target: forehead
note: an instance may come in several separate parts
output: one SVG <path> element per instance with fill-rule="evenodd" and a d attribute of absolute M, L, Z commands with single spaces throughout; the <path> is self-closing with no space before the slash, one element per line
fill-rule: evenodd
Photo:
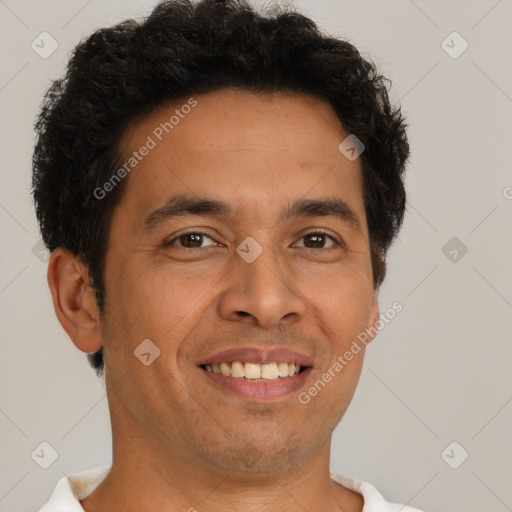
<path fill-rule="evenodd" d="M 231 150 L 236 146 L 249 148 L 267 141 L 269 150 L 275 147 L 295 146 L 296 139 L 307 133 L 312 145 L 323 145 L 326 150 L 332 149 L 331 143 L 345 133 L 339 119 L 328 102 L 313 96 L 293 92 L 255 93 L 235 88 L 225 88 L 205 94 L 185 96 L 178 100 L 162 105 L 131 127 L 123 138 L 121 149 L 128 153 L 138 147 L 149 134 L 159 146 L 172 140 L 183 152 L 194 153 L 200 150 L 221 151 L 227 147 Z M 259 150 L 265 150 L 260 144 Z"/>
<path fill-rule="evenodd" d="M 285 92 L 257 94 L 238 89 L 224 89 L 210 93 L 188 97 L 160 107 L 135 125 L 125 135 L 120 147 L 125 161 L 145 146 L 150 148 L 130 173 L 125 194 L 133 205 L 158 204 L 175 191 L 210 195 L 213 190 L 218 197 L 232 203 L 237 198 L 247 204 L 272 204 L 272 200 L 283 194 L 303 196 L 313 189 L 318 194 L 345 189 L 362 196 L 360 160 L 350 161 L 339 152 L 338 145 L 348 136 L 329 103 L 309 95 Z"/>

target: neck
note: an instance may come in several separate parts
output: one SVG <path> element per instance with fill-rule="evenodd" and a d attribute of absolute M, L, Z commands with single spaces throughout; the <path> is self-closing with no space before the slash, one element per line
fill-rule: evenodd
<path fill-rule="evenodd" d="M 114 435 L 112 468 L 105 479 L 92 494 L 80 502 L 86 512 L 138 512 L 158 510 L 175 510 L 219 512 L 237 512 L 241 510 L 249 512 L 262 512 L 279 510 L 285 512 L 299 511 L 321 512 L 340 511 L 349 512 L 362 510 L 362 500 L 361 496 L 333 482 L 330 477 L 329 465 L 330 449 L 330 438 L 319 448 L 313 457 L 304 464 L 284 471 L 273 473 L 260 473 L 256 472 L 234 473 L 212 465 L 174 446 L 170 447 L 154 442 L 141 442 L 139 438 L 128 439 Z"/>
<path fill-rule="evenodd" d="M 81 504 L 86 512 L 152 512 L 156 510 L 172 510 L 220 512 L 267 512 L 278 510 L 285 512 L 307 511 L 312 512 L 360 512 L 362 508 L 362 497 L 331 480 L 329 471 L 331 439 L 330 435 L 313 447 L 282 449 L 278 456 L 267 448 L 273 444 L 261 447 L 240 444 L 237 449 L 244 450 L 244 465 L 230 449 L 216 446 L 208 452 L 203 449 L 203 441 L 193 443 L 183 440 L 183 432 L 152 428 L 140 423 L 114 399 L 110 399 L 113 447 L 113 461 L 111 470 L 103 481 Z M 209 436 L 205 430 L 200 436 Z"/>

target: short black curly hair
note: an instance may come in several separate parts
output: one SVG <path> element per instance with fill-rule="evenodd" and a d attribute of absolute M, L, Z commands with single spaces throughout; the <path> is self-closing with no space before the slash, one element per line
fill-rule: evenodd
<path fill-rule="evenodd" d="M 363 58 L 353 44 L 321 33 L 313 21 L 290 8 L 274 4 L 264 13 L 258 12 L 244 0 L 168 0 L 158 4 L 149 16 L 140 21 L 130 19 L 112 27 L 99 29 L 77 45 L 68 63 L 65 76 L 53 82 L 46 95 L 35 124 L 37 139 L 33 156 L 32 194 L 43 240 L 49 251 L 62 247 L 79 256 L 87 266 L 100 313 L 104 313 L 105 291 L 103 273 L 110 223 L 114 209 L 119 203 L 126 185 L 125 179 L 100 201 L 92 192 L 106 182 L 121 165 L 120 143 L 128 128 L 160 106 L 192 94 L 201 94 L 228 87 L 237 87 L 256 93 L 288 91 L 308 94 L 329 101 L 346 132 L 357 136 L 367 147 L 360 156 L 363 168 L 364 198 L 369 232 L 374 286 L 379 286 L 386 273 L 385 256 L 403 221 L 406 199 L 403 176 L 409 153 L 405 122 L 399 106 L 391 106 L 386 85 L 389 80 L 378 73 L 374 62 Z M 104 372 L 103 354 L 101 350 L 86 357 L 99 376 Z"/>

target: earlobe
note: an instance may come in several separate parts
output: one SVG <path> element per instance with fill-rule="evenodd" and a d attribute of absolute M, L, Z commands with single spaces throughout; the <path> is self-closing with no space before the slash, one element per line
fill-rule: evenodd
<path fill-rule="evenodd" d="M 47 280 L 52 296 L 53 305 L 58 319 L 62 326 L 77 348 L 86 353 L 96 352 L 102 348 L 99 320 L 99 313 L 93 291 L 89 285 L 87 269 L 79 257 L 62 248 L 57 248 L 51 253 L 47 273 Z"/>

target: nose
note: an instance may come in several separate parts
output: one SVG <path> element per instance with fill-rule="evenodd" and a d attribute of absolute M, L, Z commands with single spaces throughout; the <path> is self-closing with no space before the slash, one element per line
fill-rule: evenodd
<path fill-rule="evenodd" d="M 301 297 L 295 280 L 295 286 L 292 280 L 291 270 L 273 251 L 265 249 L 255 261 L 248 263 L 235 253 L 232 271 L 227 278 L 229 282 L 228 286 L 221 296 L 219 307 L 221 316 L 227 321 L 236 321 L 260 326 L 265 329 L 271 329 L 283 323 L 290 323 L 299 321 L 304 315 L 306 308 L 305 302 Z"/>

